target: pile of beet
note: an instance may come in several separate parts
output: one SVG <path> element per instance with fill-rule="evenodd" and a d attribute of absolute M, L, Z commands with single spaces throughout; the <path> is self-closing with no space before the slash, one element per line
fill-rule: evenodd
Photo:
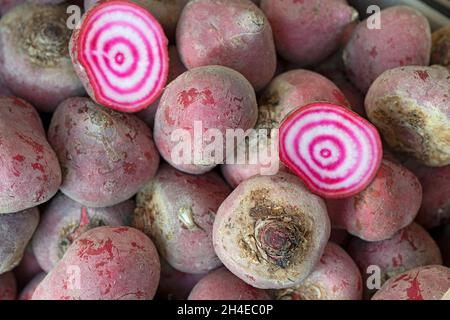
<path fill-rule="evenodd" d="M 450 25 L 433 31 L 425 15 L 409 6 L 396 6 L 381 10 L 376 28 L 344 0 L 169 0 L 93 0 L 77 1 L 51 0 L 0 0 L 0 300 L 136 299 L 245 300 L 289 299 L 296 300 L 350 300 L 373 299 L 440 300 L 450 296 Z M 83 5 L 81 19 L 72 31 L 70 5 Z M 244 139 L 229 147 L 228 132 L 243 132 Z M 204 140 L 191 140 L 198 133 L 215 133 Z M 229 161 L 241 151 L 243 162 Z M 224 142 L 211 151 L 211 142 Z M 269 153 L 263 163 L 260 152 Z"/>

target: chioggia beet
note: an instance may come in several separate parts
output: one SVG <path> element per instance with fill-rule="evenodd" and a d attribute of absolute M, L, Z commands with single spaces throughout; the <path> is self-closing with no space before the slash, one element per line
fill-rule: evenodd
<path fill-rule="evenodd" d="M 245 131 L 253 127 L 257 120 L 258 111 L 255 93 L 250 83 L 238 72 L 224 66 L 207 66 L 192 69 L 182 74 L 168 85 L 163 94 L 155 117 L 154 132 L 155 142 L 162 157 L 170 164 L 179 170 L 193 174 L 201 174 L 209 171 L 219 163 L 223 162 L 219 154 L 225 158 L 227 154 L 226 130 L 241 129 Z M 210 135 L 217 134 L 223 141 L 223 150 L 218 138 L 212 144 Z M 211 143 L 214 148 L 214 156 L 212 156 Z"/>
<path fill-rule="evenodd" d="M 328 213 L 334 227 L 346 229 L 349 233 L 367 241 L 379 241 L 387 239 L 391 237 L 401 229 L 410 224 L 414 219 L 421 205 L 422 193 L 421 186 L 417 178 L 408 170 L 399 164 L 384 159 L 374 179 L 365 190 L 351 197 L 340 199 L 327 199 Z"/>
<path fill-rule="evenodd" d="M 32 246 L 32 241 L 30 241 L 26 247 L 22 258 L 19 264 L 15 267 L 13 271 L 14 273 L 19 287 L 22 288 L 34 278 L 35 276 L 43 271 L 38 262 L 34 254 Z"/>
<path fill-rule="evenodd" d="M 225 266 L 233 273 L 247 283 L 255 287 L 263 289 L 276 289 L 292 287 L 302 282 L 312 271 L 322 255 L 330 234 L 330 224 L 324 201 L 317 196 L 309 192 L 296 176 L 284 172 L 273 176 L 255 176 L 241 183 L 220 206 L 214 223 L 213 236 L 214 246 L 217 254 Z"/>
<path fill-rule="evenodd" d="M 367 187 L 373 180 L 380 166 L 382 155 L 381 139 L 375 127 L 366 120 L 348 109 L 341 106 L 321 102 L 300 107 L 286 117 L 280 127 L 280 158 L 283 163 L 300 177 L 312 192 L 326 198 L 344 198 L 356 195 Z"/>
<path fill-rule="evenodd" d="M 405 272 L 389 279 L 373 297 L 372 300 L 440 300 L 442 297 L 450 287 L 450 268 L 437 265 L 430 265 L 416 268 Z"/>
<path fill-rule="evenodd" d="M 396 67 L 414 65 L 423 66 L 428 65 L 430 60 L 431 40 L 431 33 L 429 24 L 425 16 L 419 11 L 411 7 L 405 6 L 394 6 L 381 11 L 379 18 L 379 26 L 374 26 L 372 22 L 367 20 L 362 21 L 355 29 L 343 52 L 344 63 L 349 77 L 355 86 L 357 86 L 361 91 L 366 92 L 374 80 L 385 71 Z M 368 18 L 373 20 L 373 16 Z"/>
<path fill-rule="evenodd" d="M 31 279 L 28 283 L 22 290 L 19 295 L 18 299 L 21 300 L 31 300 L 32 296 L 34 292 L 37 287 L 42 281 L 45 278 L 46 274 L 45 272 L 41 272 Z"/>
<path fill-rule="evenodd" d="M 188 0 L 133 0 L 131 1 L 143 7 L 149 11 L 156 19 L 160 23 L 163 28 L 165 33 L 171 42 L 175 37 L 176 26 L 183 7 Z M 93 5 L 103 1 L 95 0 L 84 0 L 84 7 L 85 11 L 89 10 Z"/>
<path fill-rule="evenodd" d="M 69 45 L 69 50 L 75 70 L 89 95 L 94 101 L 109 108 L 125 112 L 135 112 L 145 109 L 159 97 L 166 83 L 168 72 L 168 41 L 158 21 L 144 8 L 128 1 L 106 1 L 94 6 L 83 15 L 80 24 L 80 28 L 73 32 Z"/>
<path fill-rule="evenodd" d="M 271 26 L 263 12 L 249 0 L 196 0 L 189 2 L 183 10 L 177 29 L 177 43 L 182 61 L 189 69 L 209 65 L 222 65 L 233 69 L 239 72 L 247 78 L 257 91 L 267 85 L 274 75 L 276 69 L 277 59 Z"/>
<path fill-rule="evenodd" d="M 53 114 L 48 133 L 48 138 L 58 157 L 63 171 L 63 182 L 60 189 L 64 194 L 83 205 L 91 207 L 100 207 L 111 206 L 122 202 L 130 198 L 153 177 L 157 170 L 159 163 L 159 156 L 152 139 L 151 131 L 142 120 L 133 115 L 120 113 L 110 109 L 101 107 L 88 98 L 70 98 L 62 103 Z"/>
<path fill-rule="evenodd" d="M 445 66 L 450 69 L 450 26 L 445 26 L 435 31 L 432 35 L 432 43 L 431 60 L 431 64 L 437 64 Z"/>
<path fill-rule="evenodd" d="M 428 166 L 444 166 L 450 164 L 450 118 L 450 97 L 449 93 L 450 87 L 450 70 L 440 66 L 425 67 L 417 66 L 408 66 L 388 70 L 376 79 L 366 96 L 365 105 L 367 114 L 371 122 L 377 127 L 389 146 L 396 151 L 402 152 Z"/>
<path fill-rule="evenodd" d="M 226 163 L 221 167 L 223 175 L 231 186 L 235 187 L 243 181 L 253 176 L 260 174 L 264 175 L 271 174 L 275 174 L 279 171 L 287 171 L 286 167 L 279 161 L 278 144 L 278 137 L 275 133 L 285 116 L 294 109 L 314 102 L 321 101 L 347 106 L 348 104 L 343 94 L 336 85 L 326 78 L 317 73 L 307 70 L 299 69 L 284 73 L 274 78 L 268 86 L 262 93 L 260 100 L 258 119 L 256 126 L 257 131 L 252 133 L 249 140 L 239 145 L 238 148 L 244 149 L 247 161 L 243 163 Z M 250 159 L 257 159 L 258 161 L 251 162 Z"/>
<path fill-rule="evenodd" d="M 286 289 L 274 290 L 272 293 L 275 299 L 282 300 L 361 300 L 362 296 L 363 288 L 361 275 L 355 263 L 343 249 L 330 241 L 325 248 L 323 255 L 310 275 L 299 285 Z"/>
<path fill-rule="evenodd" d="M 130 224 L 133 211 L 135 207 L 134 202 L 130 200 L 124 202 L 110 207 L 100 208 L 90 208 L 74 201 L 61 193 L 51 200 L 42 211 L 41 219 L 40 223 L 33 236 L 32 244 L 34 253 L 41 267 L 45 272 L 49 272 L 63 256 L 70 244 L 83 233 L 90 229 L 101 226 L 125 226 Z"/>
<path fill-rule="evenodd" d="M 346 1 L 338 0 L 310 0 L 306 1 L 290 0 L 283 1 L 275 0 L 261 0 L 261 7 L 272 25 L 276 45 L 278 53 L 285 59 L 301 66 L 313 65 L 325 59 L 338 49 L 345 30 L 347 26 L 358 18 L 358 14 L 356 10 L 349 6 Z"/>
<path fill-rule="evenodd" d="M 0 214 L 0 274 L 11 270 L 20 263 L 26 247 L 32 236 L 39 222 L 39 212 L 37 208 L 32 208 L 20 212 L 16 212 L 8 214 Z"/>
<path fill-rule="evenodd" d="M 429 229 L 450 223 L 450 165 L 442 167 L 430 167 L 420 166 L 417 168 L 412 170 L 418 177 L 422 186 L 423 194 L 421 207 L 415 221 L 428 229 Z"/>
<path fill-rule="evenodd" d="M 56 156 L 46 139 L 45 132 L 38 114 L 32 106 L 21 99 L 10 97 L 0 97 L 0 130 L 1 134 L 0 155 L 2 162 L 0 169 L 0 213 L 7 213 L 20 211 L 40 204 L 50 199 L 57 191 L 61 183 L 61 170 Z"/>
<path fill-rule="evenodd" d="M 66 12 L 66 5 L 57 6 L 47 5 L 24 4 L 11 9 L 0 21 L 0 73 L 9 89 L 16 95 L 27 100 L 41 111 L 48 112 L 54 111 L 58 104 L 67 98 L 83 94 L 84 90 L 82 85 L 75 73 L 70 58 L 68 48 L 69 39 L 72 31 L 65 25 L 69 16 Z"/>
<path fill-rule="evenodd" d="M 151 240 L 140 231 L 129 227 L 108 227 L 104 226 L 92 229 L 84 233 L 69 247 L 64 256 L 52 271 L 43 279 L 34 292 L 32 299 L 37 300 L 149 300 L 154 297 L 158 285 L 160 274 L 160 264 L 157 251 Z"/>
<path fill-rule="evenodd" d="M 157 296 L 165 300 L 186 300 L 193 288 L 206 274 L 191 274 L 182 272 L 175 269 L 168 264 L 164 259 L 161 259 L 161 273 L 160 280 L 157 293 Z"/>
<path fill-rule="evenodd" d="M 347 250 L 358 266 L 365 283 L 374 272 L 369 268 L 376 265 L 379 268 L 381 285 L 390 278 L 404 272 L 417 267 L 429 265 L 442 265 L 442 259 L 440 251 L 436 243 L 427 232 L 427 231 L 417 224 L 413 223 L 399 231 L 393 236 L 386 240 L 373 242 L 369 242 L 356 238 L 351 240 Z M 368 299 L 376 290 L 370 290 L 366 284 L 364 287 L 365 295 Z"/>
<path fill-rule="evenodd" d="M 225 268 L 223 267 L 211 272 L 199 281 L 195 286 L 189 295 L 188 300 L 269 300 L 268 294 L 263 290 L 252 287 L 234 275 Z"/>
<path fill-rule="evenodd" d="M 0 301 L 5 300 L 15 300 L 17 293 L 17 286 L 15 278 L 13 273 L 12 272 L 8 272 L 6 273 L 0 274 Z"/>
<path fill-rule="evenodd" d="M 181 61 L 178 54 L 177 47 L 173 46 L 169 46 L 169 68 L 167 84 L 171 82 L 187 70 Z M 137 116 L 144 121 L 151 127 L 153 128 L 154 120 L 160 99 L 158 99 L 147 108 L 137 113 Z"/>
<path fill-rule="evenodd" d="M 166 164 L 163 164 L 154 179 L 137 194 L 137 206 L 133 219 L 132 225 L 143 231 L 152 238 L 160 254 L 173 268 L 186 273 L 205 273 L 222 265 L 215 253 L 212 240 L 212 231 L 216 213 L 220 205 L 231 191 L 227 184 L 214 171 L 201 175 L 194 176 L 180 172 Z"/>

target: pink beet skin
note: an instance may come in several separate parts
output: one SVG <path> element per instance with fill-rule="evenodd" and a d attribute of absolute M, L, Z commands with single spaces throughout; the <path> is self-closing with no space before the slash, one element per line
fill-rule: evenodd
<path fill-rule="evenodd" d="M 86 207 L 72 200 L 63 194 L 61 192 L 49 202 L 42 213 L 41 221 L 34 235 L 32 244 L 34 253 L 40 265 L 45 272 L 49 272 L 57 263 L 60 260 L 71 243 L 83 233 L 90 229 L 100 226 L 124 226 L 129 225 L 134 208 L 134 201 L 129 200 L 111 207 L 99 208 L 92 208 Z"/>
<path fill-rule="evenodd" d="M 71 32 L 67 27 L 65 23 L 69 16 L 66 12 L 66 5 L 57 6 L 47 5 L 24 4 L 11 9 L 0 21 L 0 74 L 8 88 L 17 96 L 23 98 L 31 103 L 39 110 L 45 112 L 53 112 L 60 102 L 70 97 L 84 94 L 83 86 L 74 71 L 67 48 Z"/>
<path fill-rule="evenodd" d="M 422 196 L 422 190 L 418 179 L 408 170 L 399 164 L 384 159 L 378 172 L 371 184 L 363 191 L 355 196 L 342 199 L 327 199 L 328 212 L 333 226 L 346 229 L 350 233 L 366 241 L 379 241 L 387 239 L 391 237 L 397 232 L 411 223 L 414 219 L 420 207 Z"/>
<path fill-rule="evenodd" d="M 367 268 L 372 265 L 379 266 L 381 273 L 381 284 L 400 273 L 422 266 L 431 265 L 438 265 L 442 264 L 442 257 L 438 246 L 425 229 L 414 223 L 399 231 L 389 239 L 381 241 L 371 242 L 367 242 L 353 237 L 348 247 L 348 252 L 357 264 L 365 282 L 370 275 Z M 375 292 L 364 286 L 366 297 L 369 297 Z"/>
<path fill-rule="evenodd" d="M 115 205 L 130 198 L 146 183 L 153 177 L 157 170 L 159 163 L 159 156 L 153 142 L 151 132 L 144 122 L 133 115 L 120 113 L 97 105 L 91 100 L 87 98 L 73 98 L 65 101 L 58 107 L 54 114 L 49 128 L 48 137 L 58 156 L 64 175 L 61 191 L 68 196 L 81 204 L 91 207 L 102 207 Z"/>
<path fill-rule="evenodd" d="M 358 17 L 356 10 L 349 6 L 346 1 L 338 0 L 310 0 L 306 1 L 292 0 L 279 1 L 273 0 L 262 0 L 261 7 L 268 18 L 272 26 L 277 50 L 280 55 L 287 60 L 300 66 L 304 66 L 313 65 L 325 59 L 338 49 L 347 26 Z"/>
<path fill-rule="evenodd" d="M 255 125 L 258 112 L 255 93 L 250 83 L 238 72 L 223 66 L 206 66 L 192 69 L 184 73 L 175 80 L 166 88 L 159 104 L 155 119 L 154 134 L 156 144 L 161 155 L 166 161 L 179 170 L 193 174 L 201 174 L 209 171 L 217 165 L 222 159 L 217 160 L 212 157 L 208 157 L 207 146 L 211 144 L 207 136 L 208 129 L 214 129 L 223 139 L 223 151 L 220 144 L 216 143 L 225 157 L 226 153 L 225 140 L 227 129 L 240 129 L 247 130 Z M 203 139 L 197 142 L 194 136 L 195 121 L 197 124 L 197 134 L 204 134 Z M 199 160 L 196 154 L 204 155 Z M 194 148 L 196 144 L 200 145 Z"/>
<path fill-rule="evenodd" d="M 397 67 L 411 65 L 428 65 L 430 60 L 431 40 L 431 33 L 429 24 L 426 18 L 417 10 L 413 8 L 405 6 L 394 6 L 381 11 L 380 18 L 380 29 L 369 29 L 368 25 L 372 25 L 366 20 L 362 21 L 355 29 L 351 37 L 344 50 L 343 57 L 348 75 L 354 85 L 358 87 L 361 91 L 366 92 L 375 79 L 382 73 L 387 70 Z"/>
<path fill-rule="evenodd" d="M 198 282 L 189 295 L 188 300 L 269 300 L 268 294 L 263 290 L 255 288 L 247 284 L 227 270 L 226 268 L 221 268 L 211 272 Z"/>
<path fill-rule="evenodd" d="M 450 268 L 436 265 L 431 265 L 413 269 L 398 275 L 388 280 L 377 293 L 373 296 L 372 300 L 440 300 L 450 286 Z"/>
<path fill-rule="evenodd" d="M 212 242 L 212 231 L 216 213 L 220 205 L 231 191 L 227 184 L 214 171 L 201 175 L 195 176 L 182 173 L 166 164 L 163 164 L 154 179 L 137 194 L 137 206 L 133 220 L 133 226 L 143 231 L 152 238 L 161 255 L 173 268 L 186 273 L 205 273 L 222 265 L 215 253 Z"/>
<path fill-rule="evenodd" d="M 178 51 L 176 46 L 169 46 L 169 70 L 167 82 L 168 84 L 178 77 L 178 76 L 187 71 L 186 67 L 184 66 L 179 57 Z M 147 123 L 151 127 L 153 127 L 155 117 L 156 113 L 159 103 L 160 99 L 151 104 L 150 106 L 136 114 L 139 118 Z"/>
<path fill-rule="evenodd" d="M 148 300 L 154 297 L 159 282 L 160 264 L 157 252 L 151 240 L 138 230 L 126 227 L 97 227 L 86 232 L 71 245 L 62 259 L 37 287 L 32 297 L 33 300 Z"/>
<path fill-rule="evenodd" d="M 332 103 L 345 106 L 349 105 L 342 91 L 329 80 L 320 74 L 308 70 L 296 69 L 282 74 L 274 78 L 262 93 L 259 104 L 259 111 L 258 120 L 256 126 L 257 129 L 267 129 L 268 135 L 273 129 L 277 129 L 285 116 L 298 107 L 319 101 Z M 222 173 L 231 186 L 235 187 L 244 180 L 256 175 L 276 174 L 278 172 L 277 167 L 281 171 L 289 171 L 279 160 L 278 149 L 278 138 L 276 135 L 274 139 L 269 139 L 265 142 L 258 137 L 257 141 L 268 148 L 258 150 L 258 144 L 242 145 L 240 147 L 245 148 L 248 159 L 255 158 L 262 160 L 258 156 L 260 154 L 267 154 L 270 156 L 255 164 L 248 161 L 244 163 L 234 164 L 229 163 L 222 165 Z"/>
<path fill-rule="evenodd" d="M 275 290 L 273 293 L 276 299 L 289 300 L 361 300 L 363 287 L 361 275 L 355 263 L 347 253 L 339 246 L 329 241 L 326 247 L 323 255 L 315 267 L 313 272 L 299 285 L 294 287 L 280 290 Z"/>
<path fill-rule="evenodd" d="M 263 12 L 256 6 L 248 0 L 196 0 L 188 3 L 182 13 L 177 28 L 177 43 L 182 61 L 189 69 L 209 65 L 222 65 L 233 69 L 239 72 L 247 78 L 257 91 L 263 88 L 272 78 L 275 72 L 277 62 L 275 47 L 270 24 Z"/>
<path fill-rule="evenodd" d="M 0 130 L 2 134 L 2 142 L 0 146 L 0 156 L 3 164 L 0 169 L 0 213 L 6 213 L 20 211 L 40 204 L 50 199 L 57 191 L 61 183 L 61 172 L 57 157 L 47 141 L 42 123 L 36 110 L 29 104 L 19 98 L 0 97 Z"/>
<path fill-rule="evenodd" d="M 11 270 L 19 264 L 21 260 L 27 245 L 31 238 L 39 222 L 39 212 L 37 208 L 33 208 L 22 211 L 6 214 L 0 214 L 0 274 Z"/>
<path fill-rule="evenodd" d="M 177 270 L 172 267 L 165 261 L 161 258 L 161 275 L 160 282 L 158 287 L 157 296 L 165 300 L 186 300 L 193 288 L 206 274 L 191 274 L 182 272 Z"/>
<path fill-rule="evenodd" d="M 13 273 L 11 272 L 5 272 L 7 273 L 0 274 L 0 301 L 5 300 L 16 300 L 17 290 L 16 280 Z"/>
<path fill-rule="evenodd" d="M 34 292 L 39 284 L 40 284 L 47 274 L 44 272 L 43 272 L 36 274 L 22 290 L 18 298 L 20 300 L 31 300 Z"/>

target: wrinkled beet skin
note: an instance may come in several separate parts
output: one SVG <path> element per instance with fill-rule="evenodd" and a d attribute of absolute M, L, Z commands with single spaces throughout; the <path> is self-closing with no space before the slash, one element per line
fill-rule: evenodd
<path fill-rule="evenodd" d="M 37 112 L 31 105 L 20 99 L 12 97 L 0 97 L 0 130 L 2 134 L 0 145 L 0 157 L 3 163 L 0 169 L 0 213 L 7 213 L 19 211 L 36 206 L 50 199 L 57 191 L 61 183 L 61 172 L 57 157 L 47 141 L 42 123 Z"/>
<path fill-rule="evenodd" d="M 68 196 L 78 202 L 91 207 L 103 207 L 115 205 L 130 198 L 146 183 L 153 177 L 157 170 L 159 163 L 159 156 L 152 139 L 151 132 L 144 122 L 133 115 L 120 113 L 97 105 L 88 98 L 72 98 L 63 102 L 57 109 L 53 115 L 48 133 L 49 141 L 54 148 L 59 159 L 64 175 L 61 191 Z"/>
<path fill-rule="evenodd" d="M 37 208 L 32 208 L 23 211 L 0 215 L 0 274 L 11 270 L 20 263 L 21 260 L 27 245 L 31 238 L 39 222 L 39 212 Z"/>
<path fill-rule="evenodd" d="M 220 205 L 231 191 L 229 187 L 217 173 L 211 172 L 196 176 L 185 174 L 167 165 L 163 164 L 154 179 L 137 194 L 137 206 L 132 225 L 143 231 L 152 238 L 161 255 L 174 268 L 185 273 L 205 273 L 222 265 L 215 253 L 212 242 L 212 230 L 216 213 Z"/>
<path fill-rule="evenodd" d="M 45 272 L 41 272 L 36 275 L 29 282 L 22 290 L 18 298 L 20 300 L 31 300 L 33 294 L 37 287 L 42 281 L 45 278 L 46 274 Z"/>
<path fill-rule="evenodd" d="M 417 214 L 421 203 L 422 195 L 422 191 L 421 186 L 417 178 L 408 170 L 399 164 L 384 159 L 378 172 L 375 178 L 367 188 L 357 195 L 349 198 L 341 199 L 327 199 L 327 206 L 331 221 L 334 227 L 346 229 L 350 233 L 367 241 L 379 241 L 387 239 L 394 235 L 398 231 L 411 223 Z"/>
<path fill-rule="evenodd" d="M 99 208 L 92 208 L 86 207 L 72 200 L 60 192 L 59 194 L 50 201 L 42 212 L 41 221 L 33 237 L 32 245 L 34 253 L 40 265 L 45 272 L 50 272 L 60 259 L 69 245 L 71 243 L 84 232 L 95 227 L 102 226 L 124 226 L 129 225 L 135 206 L 133 201 L 129 200 L 111 207 Z"/>
<path fill-rule="evenodd" d="M 160 264 L 157 252 L 151 240 L 141 232 L 135 229 L 126 227 L 99 227 L 87 231 L 70 246 L 63 258 L 38 286 L 32 296 L 32 300 L 148 300 L 154 297 L 158 285 L 160 274 Z M 79 273 L 75 268 L 79 267 Z"/>
<path fill-rule="evenodd" d="M 211 272 L 198 282 L 189 295 L 188 300 L 268 300 L 269 298 L 268 294 L 263 290 L 255 288 L 247 284 L 227 270 L 226 268 L 221 268 Z"/>
<path fill-rule="evenodd" d="M 450 286 L 450 268 L 436 265 L 431 265 L 413 269 L 398 275 L 388 280 L 372 298 L 374 300 L 440 300 Z"/>
<path fill-rule="evenodd" d="M 248 0 L 199 0 L 191 2 L 184 8 L 177 27 L 177 43 L 182 61 L 189 69 L 209 65 L 222 65 L 233 69 L 239 72 L 247 78 L 257 91 L 263 88 L 272 78 L 275 72 L 277 63 L 275 47 L 270 24 L 263 12 Z"/>
<path fill-rule="evenodd" d="M 388 279 L 398 274 L 417 267 L 429 265 L 438 265 L 442 264 L 442 258 L 439 248 L 436 243 L 427 232 L 418 224 L 413 223 L 398 232 L 392 238 L 382 241 L 372 242 L 368 242 L 355 238 L 351 240 L 347 250 L 358 266 L 365 281 L 370 274 L 367 273 L 369 266 L 374 265 L 379 266 L 381 273 L 381 285 Z M 365 286 L 365 293 L 366 297 L 370 297 L 374 292 L 370 290 Z"/>
<path fill-rule="evenodd" d="M 17 289 L 16 280 L 13 273 L 12 272 L 8 272 L 6 273 L 0 274 L 0 301 L 5 300 L 15 300 L 17 292 Z"/>
<path fill-rule="evenodd" d="M 381 29 L 368 30 L 368 24 L 367 20 L 361 21 L 354 31 L 344 50 L 343 56 L 347 74 L 355 86 L 359 88 L 361 91 L 366 92 L 375 79 L 382 73 L 387 70 L 397 67 L 411 65 L 428 65 L 430 60 L 431 40 L 431 33 L 429 24 L 426 18 L 417 10 L 411 7 L 403 6 L 396 6 L 382 10 L 380 16 Z"/>

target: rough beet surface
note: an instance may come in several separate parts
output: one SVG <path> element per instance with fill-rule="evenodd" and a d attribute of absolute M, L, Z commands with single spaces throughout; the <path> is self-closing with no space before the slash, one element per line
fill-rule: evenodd
<path fill-rule="evenodd" d="M 312 272 L 300 285 L 286 289 L 274 290 L 273 294 L 276 299 L 285 300 L 361 300 L 363 287 L 361 275 L 355 263 L 347 253 L 339 246 L 330 241 L 325 248 L 324 253 Z"/>
<path fill-rule="evenodd" d="M 135 229 L 126 227 L 99 227 L 90 230 L 81 235 L 69 248 L 64 256 L 57 265 L 44 279 L 37 287 L 32 297 L 33 300 L 148 300 L 154 297 L 158 285 L 160 274 L 160 264 L 157 251 L 150 239 L 141 232 Z"/>
<path fill-rule="evenodd" d="M 39 212 L 37 208 L 32 208 L 20 212 L 16 212 L 8 214 L 0 214 L 0 274 L 11 270 L 20 263 L 26 247 L 32 236 L 39 222 Z"/>
<path fill-rule="evenodd" d="M 213 236 L 214 246 L 217 254 L 226 267 L 237 276 L 247 283 L 255 287 L 265 289 L 276 289 L 292 287 L 300 283 L 311 273 L 322 254 L 330 234 L 330 225 L 324 201 L 315 195 L 309 192 L 296 176 L 284 172 L 274 176 L 255 176 L 241 183 L 220 206 L 214 223 Z"/>
<path fill-rule="evenodd" d="M 63 175 L 62 192 L 79 203 L 91 207 L 102 207 L 115 205 L 130 198 L 145 184 L 153 177 L 157 170 L 159 163 L 159 156 L 153 142 L 150 130 L 143 121 L 133 115 L 121 113 L 97 105 L 91 100 L 87 98 L 72 98 L 63 102 L 57 109 L 53 115 L 48 134 L 49 141 L 54 148 L 61 164 Z"/>
<path fill-rule="evenodd" d="M 450 87 L 450 70 L 440 66 L 425 67 L 417 66 L 408 66 L 389 70 L 383 73 L 372 85 L 366 97 L 365 104 L 366 111 L 369 119 L 377 127 L 389 146 L 395 151 L 402 152 L 427 166 L 444 166 L 450 164 L 450 149 L 449 145 L 450 137 L 450 97 L 449 93 Z"/>
<path fill-rule="evenodd" d="M 57 157 L 47 141 L 42 123 L 37 112 L 31 105 L 20 99 L 12 97 L 0 97 L 0 130 L 1 134 L 0 155 L 2 162 L 0 169 L 0 213 L 7 213 L 19 211 L 36 206 L 50 199 L 57 191 L 61 183 L 61 172 Z"/>
<path fill-rule="evenodd" d="M 93 228 L 101 226 L 125 226 L 130 224 L 132 214 L 135 208 L 134 201 L 130 200 L 124 202 L 110 207 L 100 208 L 90 208 L 74 201 L 61 193 L 51 200 L 43 210 L 40 223 L 33 237 L 32 245 L 34 253 L 40 265 L 45 272 L 50 272 L 51 270 L 63 256 L 66 251 L 73 241 L 86 231 Z"/>
<path fill-rule="evenodd" d="M 9 89 L 16 95 L 32 103 L 38 110 L 46 112 L 53 112 L 60 102 L 68 98 L 84 94 L 84 88 L 75 73 L 69 55 L 68 46 L 71 30 L 65 25 L 69 16 L 66 12 L 66 6 L 23 4 L 9 11 L 0 21 L 0 73 Z"/>
<path fill-rule="evenodd" d="M 408 170 L 399 164 L 384 159 L 378 172 L 375 178 L 369 186 L 362 192 L 352 197 L 341 199 L 327 199 L 328 212 L 333 226 L 346 229 L 350 233 L 358 237 L 367 241 L 379 241 L 387 239 L 394 235 L 398 231 L 411 223 L 414 219 L 420 207 L 422 196 L 422 191 L 421 186 L 417 178 Z"/>
<path fill-rule="evenodd" d="M 202 174 L 210 170 L 223 160 L 217 154 L 212 158 L 210 148 L 211 143 L 207 131 L 211 129 L 216 129 L 211 134 L 218 133 L 223 142 L 223 147 L 217 140 L 213 145 L 218 153 L 222 153 L 224 158 L 227 154 L 225 139 L 227 129 L 241 129 L 246 130 L 252 128 L 256 124 L 258 110 L 254 89 L 248 81 L 239 73 L 229 68 L 221 66 L 207 66 L 192 69 L 184 73 L 168 85 L 162 97 L 155 117 L 154 136 L 156 144 L 161 155 L 166 161 L 179 170 L 193 174 Z M 204 134 L 203 139 L 198 139 L 199 134 Z"/>
<path fill-rule="evenodd" d="M 413 223 L 399 231 L 393 236 L 387 240 L 372 242 L 368 242 L 355 238 L 351 240 L 347 250 L 358 266 L 365 283 L 367 279 L 371 274 L 368 268 L 372 265 L 380 267 L 381 285 L 390 278 L 404 272 L 417 267 L 429 265 L 438 265 L 442 264 L 442 257 L 438 246 L 425 229 L 415 223 Z M 369 290 L 367 286 L 364 286 L 365 295 L 368 299 L 375 291 Z"/>
<path fill-rule="evenodd" d="M 209 65 L 222 65 L 233 69 L 239 72 L 247 78 L 257 91 L 263 88 L 272 78 L 275 72 L 277 61 L 275 47 L 270 24 L 263 12 L 256 6 L 248 0 L 195 0 L 188 3 L 184 9 L 177 27 L 177 43 L 182 61 L 189 69 Z"/>
<path fill-rule="evenodd" d="M 198 282 L 189 295 L 188 300 L 268 300 L 269 298 L 268 294 L 263 290 L 255 288 L 247 284 L 227 270 L 226 268 L 221 268 L 211 272 Z"/>
<path fill-rule="evenodd" d="M 450 268 L 436 265 L 431 265 L 413 269 L 398 275 L 388 280 L 372 298 L 374 300 L 440 300 L 450 286 Z"/>
<path fill-rule="evenodd" d="M 376 28 L 368 29 L 373 25 L 366 20 L 360 22 L 353 32 L 351 37 L 344 50 L 343 57 L 348 75 L 354 85 L 358 87 L 361 91 L 366 92 L 374 80 L 385 71 L 397 67 L 411 65 L 423 66 L 428 65 L 430 60 L 431 40 L 431 33 L 429 24 L 425 16 L 419 11 L 411 7 L 405 6 L 394 6 L 381 11 L 380 16 L 380 28 Z"/>
<path fill-rule="evenodd" d="M 180 172 L 166 164 L 163 164 L 154 179 L 137 194 L 137 206 L 133 220 L 133 226 L 143 231 L 152 238 L 161 255 L 173 268 L 186 273 L 205 273 L 222 265 L 215 253 L 212 242 L 212 229 L 218 208 L 231 191 L 227 184 L 214 172 L 210 172 L 203 175 L 194 176 Z"/>

